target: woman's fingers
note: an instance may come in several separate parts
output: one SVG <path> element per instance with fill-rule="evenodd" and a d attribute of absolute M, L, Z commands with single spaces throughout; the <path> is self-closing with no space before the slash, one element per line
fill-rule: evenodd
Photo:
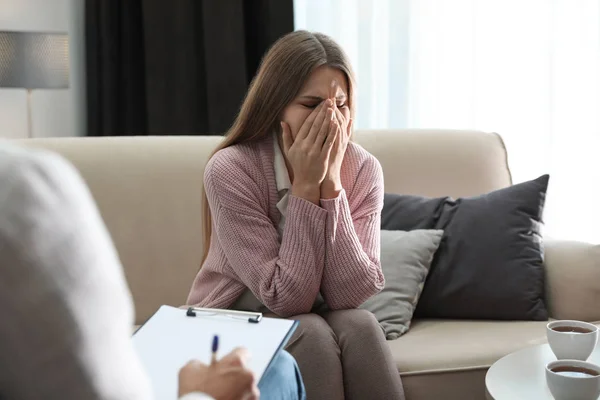
<path fill-rule="evenodd" d="M 313 122 L 308 135 L 306 138 L 309 144 L 313 144 L 315 141 L 318 134 L 319 133 L 323 123 L 326 122 L 327 118 L 331 119 L 332 113 L 334 112 L 330 108 L 331 101 L 329 99 L 323 102 L 324 106 L 319 113 Z"/>
<path fill-rule="evenodd" d="M 334 121 L 333 114 L 333 109 L 328 109 L 320 127 L 318 134 L 314 140 L 313 145 L 318 151 L 322 148 L 328 135 L 330 131 L 331 125 Z"/>
<path fill-rule="evenodd" d="M 321 154 L 323 158 L 328 158 L 338 138 L 340 130 L 339 128 L 339 124 L 337 120 L 333 120 L 330 125 L 327 137 L 323 146 L 321 150 Z"/>
<path fill-rule="evenodd" d="M 340 108 L 335 107 L 335 109 L 334 109 L 336 117 L 340 124 L 340 126 L 344 127 L 346 122 L 345 116 L 342 113 L 339 109 Z"/>
<path fill-rule="evenodd" d="M 279 123 L 281 124 L 282 132 L 282 137 L 284 150 L 284 154 L 288 154 L 291 147 L 293 143 L 293 139 L 291 133 L 290 127 L 289 126 L 286 122 L 282 121 Z"/>
<path fill-rule="evenodd" d="M 325 106 L 325 102 L 321 102 L 311 113 L 307 118 L 301 127 L 296 138 L 301 140 L 306 138 L 308 135 L 316 118 L 318 117 Z"/>

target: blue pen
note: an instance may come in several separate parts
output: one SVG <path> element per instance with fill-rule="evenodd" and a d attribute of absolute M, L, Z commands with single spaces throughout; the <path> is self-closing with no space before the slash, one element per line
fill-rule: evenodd
<path fill-rule="evenodd" d="M 216 363 L 217 359 L 217 353 L 219 345 L 219 339 L 218 335 L 214 335 L 212 345 L 212 350 L 211 365 L 213 365 Z"/>

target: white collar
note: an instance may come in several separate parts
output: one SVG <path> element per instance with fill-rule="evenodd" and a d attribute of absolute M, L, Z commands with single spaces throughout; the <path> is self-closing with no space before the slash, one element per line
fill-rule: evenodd
<path fill-rule="evenodd" d="M 285 190 L 290 190 L 292 185 L 290 180 L 288 171 L 283 154 L 278 142 L 277 135 L 274 135 L 274 164 L 275 178 L 278 192 Z"/>

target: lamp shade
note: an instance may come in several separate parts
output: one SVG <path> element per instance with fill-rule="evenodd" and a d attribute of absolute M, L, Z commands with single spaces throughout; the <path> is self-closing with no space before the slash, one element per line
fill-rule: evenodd
<path fill-rule="evenodd" d="M 34 89 L 61 89 L 69 87 L 69 56 L 68 35 L 63 33 L 13 32 L 0 31 L 0 87 Z"/>

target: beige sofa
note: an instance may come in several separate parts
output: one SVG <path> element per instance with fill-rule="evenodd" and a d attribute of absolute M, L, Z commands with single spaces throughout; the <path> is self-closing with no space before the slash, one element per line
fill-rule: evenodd
<path fill-rule="evenodd" d="M 50 149 L 59 152 L 77 167 L 90 187 L 120 254 L 137 309 L 137 324 L 143 323 L 161 304 L 180 305 L 184 303 L 193 278 L 198 270 L 202 252 L 201 193 L 203 170 L 208 156 L 221 137 L 190 137 L 80 138 L 33 139 L 21 141 L 25 145 Z M 499 358 L 522 347 L 544 342 L 545 322 L 516 322 L 437 320 L 416 320 L 408 333 L 399 339 L 389 342 L 403 379 L 408 399 L 485 399 L 485 374 L 488 367 Z M 501 138 L 496 134 L 468 131 L 397 131 L 359 131 L 355 139 L 380 160 L 385 174 L 386 191 L 405 194 L 467 196 L 479 194 L 511 185 L 506 151 Z M 600 246 L 570 242 L 546 242 L 547 300 L 553 318 L 568 318 L 600 321 Z"/>

